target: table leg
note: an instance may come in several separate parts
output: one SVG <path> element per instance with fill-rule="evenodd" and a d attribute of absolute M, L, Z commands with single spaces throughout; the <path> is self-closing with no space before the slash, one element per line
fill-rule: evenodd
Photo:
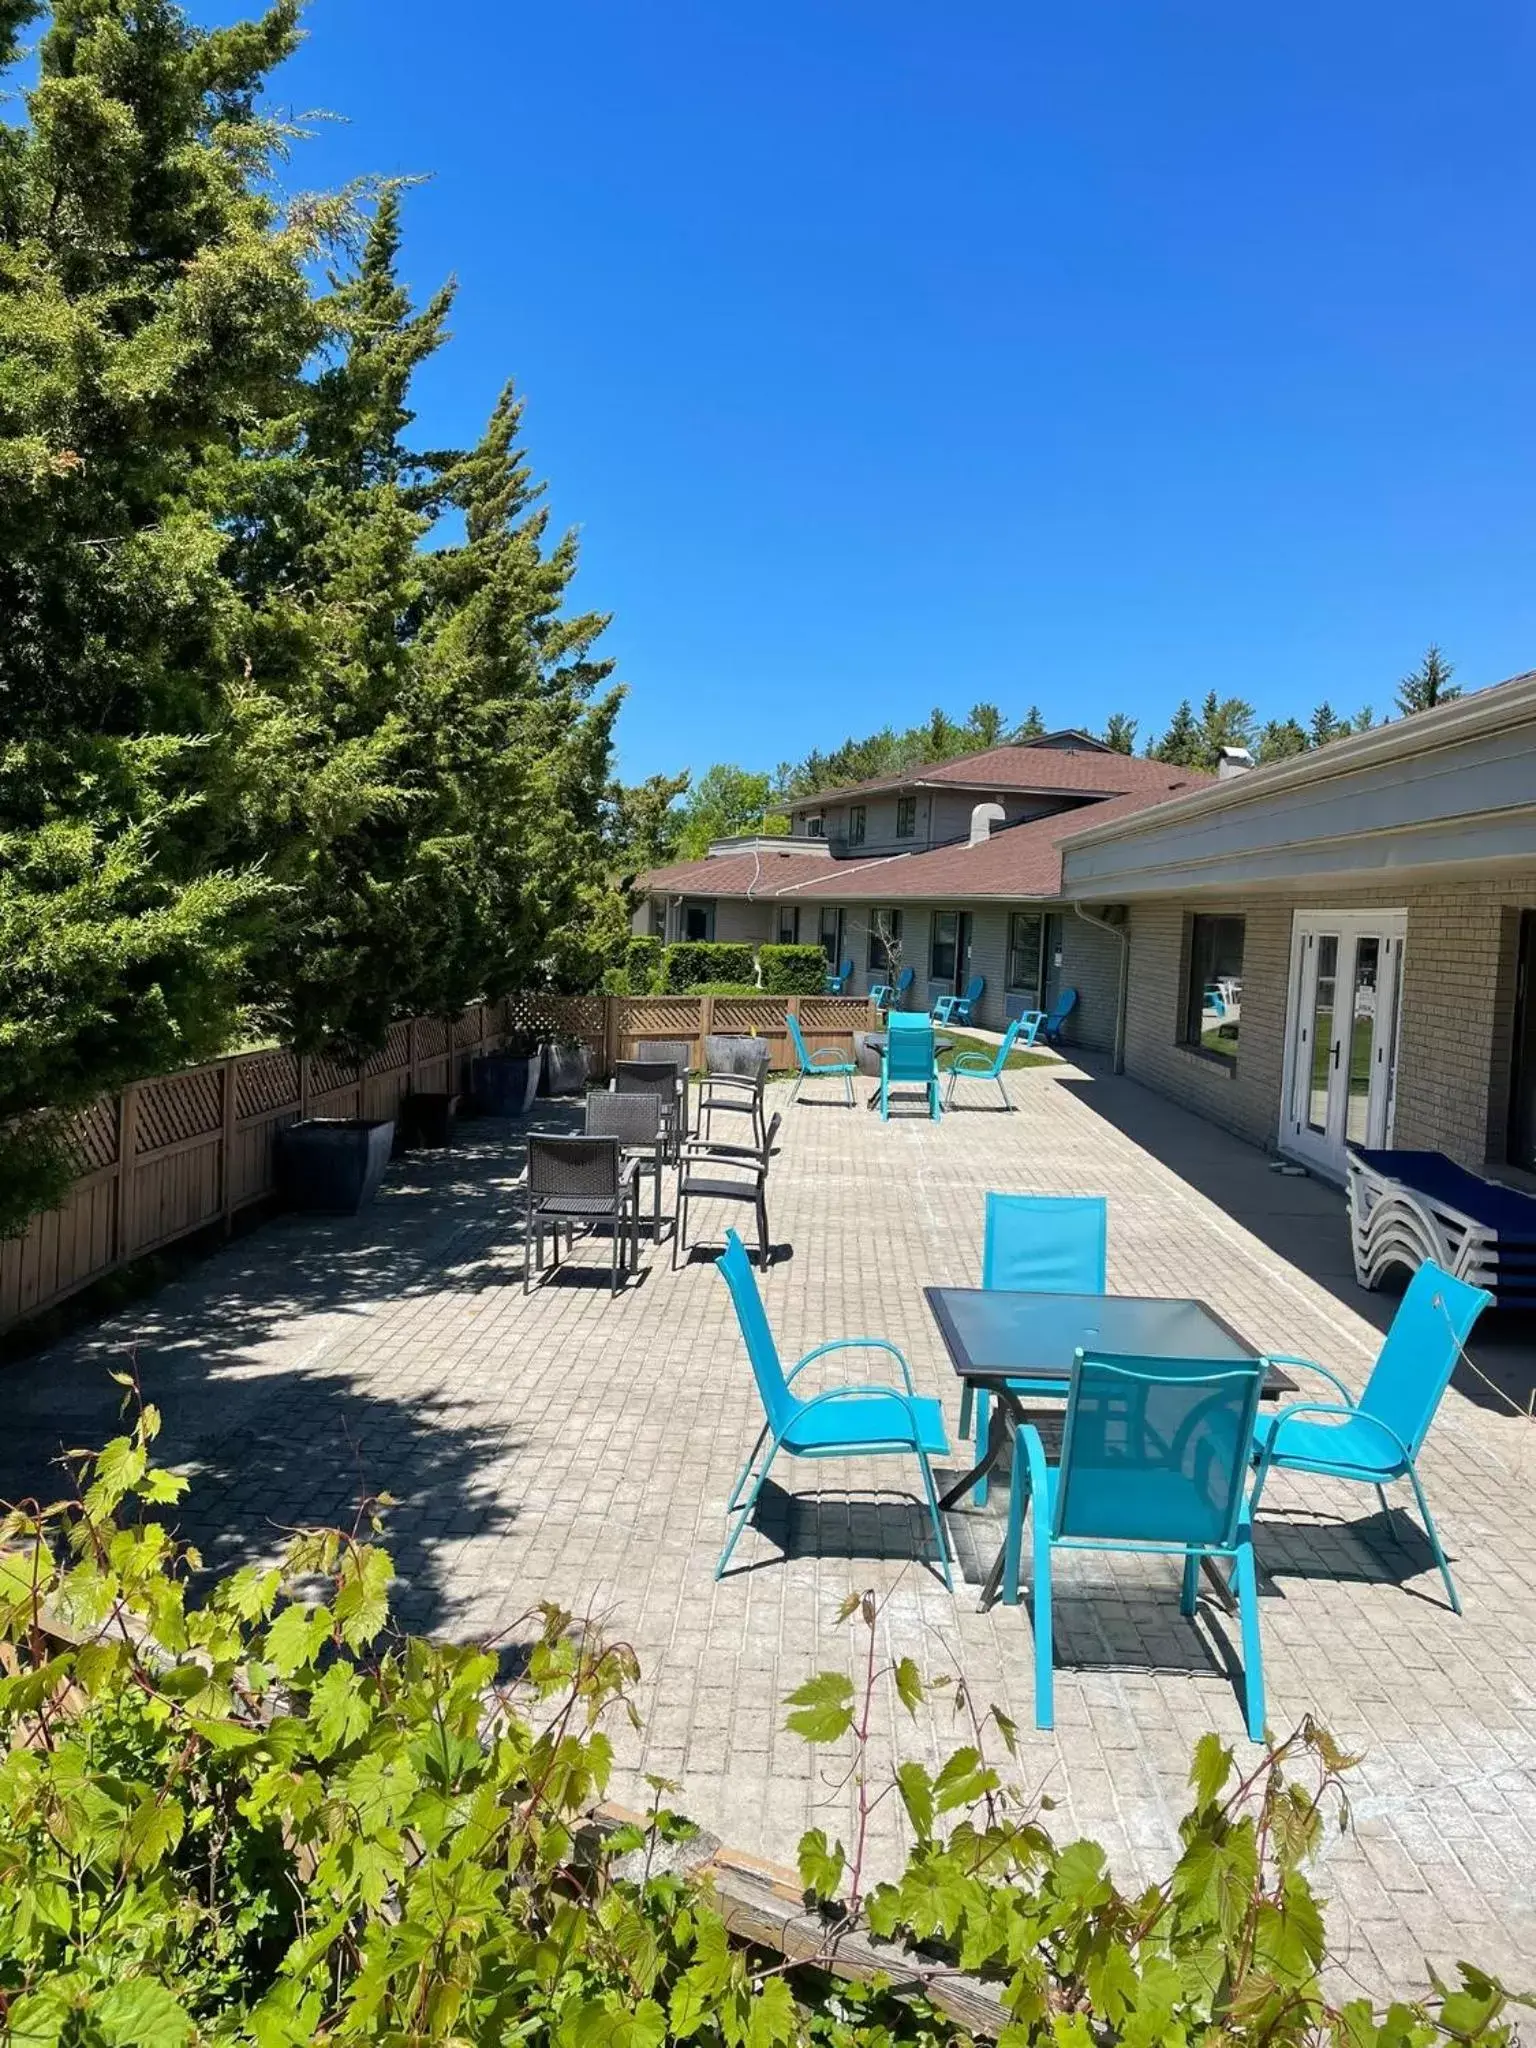
<path fill-rule="evenodd" d="M 1003 1448 L 1007 1438 L 1009 1422 L 1016 1419 L 1018 1404 L 1009 1400 L 1000 1389 L 990 1390 L 994 1395 L 991 1411 L 986 1449 L 980 1461 L 941 1497 L 938 1504 L 941 1511 L 947 1511 L 954 1507 L 959 1501 L 991 1467 Z"/>

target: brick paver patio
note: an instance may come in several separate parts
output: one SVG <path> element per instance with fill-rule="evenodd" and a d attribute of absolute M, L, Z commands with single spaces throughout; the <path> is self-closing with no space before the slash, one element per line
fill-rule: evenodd
<path fill-rule="evenodd" d="M 965 1581 L 953 1599 L 923 1561 L 910 1465 L 780 1465 L 726 1582 L 712 1581 L 727 1489 L 761 1419 L 725 1291 L 702 1252 L 674 1275 L 662 1249 L 628 1293 L 609 1301 L 605 1255 L 578 1248 L 576 1263 L 525 1300 L 521 1292 L 520 1140 L 510 1127 L 475 1125 L 460 1152 L 399 1163 L 375 1209 L 354 1222 L 282 1218 L 228 1247 L 147 1302 L 9 1370 L 0 1478 L 8 1495 L 45 1486 L 48 1457 L 108 1433 L 117 1395 L 104 1370 L 127 1341 L 167 1423 L 163 1454 L 197 1474 L 185 1525 L 218 1563 L 271 1551 L 281 1525 L 350 1518 L 360 1493 L 388 1489 L 403 1615 L 412 1625 L 464 1636 L 509 1632 L 544 1597 L 600 1616 L 635 1643 L 644 1667 L 644 1733 L 622 1747 L 625 1793 L 647 1769 L 681 1781 L 686 1809 L 737 1846 L 788 1861 L 806 1824 L 846 1827 L 828 1764 L 782 1731 L 781 1696 L 813 1670 L 850 1661 L 854 1639 L 832 1623 L 847 1590 L 875 1586 L 888 1650 L 965 1676 L 1027 1729 L 1021 1775 L 1059 1801 L 1053 1827 L 1093 1834 L 1128 1878 L 1167 1869 L 1193 1740 L 1208 1726 L 1243 1744 L 1240 1704 L 1221 1654 L 1236 1632 L 1207 1596 L 1195 1623 L 1180 1620 L 1173 1564 L 1084 1555 L 1067 1563 L 1058 1594 L 1056 1735 L 1034 1734 L 1028 1611 L 976 1612 L 976 1587 L 999 1538 L 995 1515 L 952 1515 L 948 1528 Z M 1469 1375 L 1448 1396 L 1422 1465 L 1467 1611 L 1450 1615 L 1425 1545 L 1401 1513 L 1388 1528 L 1369 1493 L 1277 1479 L 1259 1521 L 1262 1617 L 1272 1724 L 1284 1730 L 1310 1709 L 1366 1758 L 1354 1781 L 1355 1832 L 1330 1841 L 1322 1874 L 1344 1972 L 1378 1993 L 1466 1953 L 1519 1979 L 1536 1974 L 1536 1531 L 1529 1509 L 1534 1434 Z M 938 1126 L 805 1102 L 787 1110 L 770 1189 L 776 1258 L 763 1292 L 787 1357 L 833 1335 L 884 1334 L 904 1347 L 923 1390 L 943 1395 L 953 1434 L 957 1393 L 921 1297 L 924 1283 L 976 1281 L 986 1188 L 1109 1193 L 1111 1288 L 1202 1296 L 1257 1343 L 1321 1358 L 1358 1385 L 1392 1305 L 1353 1286 L 1340 1199 L 1123 1080 L 1064 1067 L 1014 1076 L 1019 1113 L 955 1112 Z M 1478 1359 L 1523 1402 L 1536 1367 L 1520 1331 L 1485 1338 Z M 887 1697 L 877 1737 L 886 1752 L 938 1757 L 951 1730 L 910 1721 Z"/>

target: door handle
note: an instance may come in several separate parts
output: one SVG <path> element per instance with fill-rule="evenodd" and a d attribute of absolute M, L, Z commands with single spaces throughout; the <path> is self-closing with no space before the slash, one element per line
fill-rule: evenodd
<path fill-rule="evenodd" d="M 1336 1072 L 1339 1066 L 1342 1040 L 1335 1039 L 1331 1047 L 1331 1054 L 1333 1066 Z"/>

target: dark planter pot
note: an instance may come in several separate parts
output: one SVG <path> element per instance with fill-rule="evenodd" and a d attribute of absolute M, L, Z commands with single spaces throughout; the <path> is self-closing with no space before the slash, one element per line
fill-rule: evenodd
<path fill-rule="evenodd" d="M 572 1046 L 549 1044 L 543 1048 L 543 1074 L 541 1093 L 549 1097 L 578 1096 L 585 1093 L 590 1077 L 591 1058 L 586 1045 Z"/>
<path fill-rule="evenodd" d="M 535 1099 L 542 1067 L 542 1048 L 528 1055 L 494 1053 L 476 1057 L 471 1064 L 471 1096 L 475 1110 L 479 1115 L 516 1118 L 527 1114 Z"/>
<path fill-rule="evenodd" d="M 454 1142 L 460 1099 L 456 1093 L 438 1092 L 419 1092 L 408 1095 L 404 1103 L 403 1117 L 406 1145 L 427 1148 L 445 1148 Z"/>
<path fill-rule="evenodd" d="M 390 1159 L 395 1130 L 394 1120 L 332 1119 L 307 1119 L 286 1127 L 278 1135 L 276 1160 L 279 1192 L 289 1205 L 302 1210 L 335 1214 L 356 1214 L 373 1199 Z"/>

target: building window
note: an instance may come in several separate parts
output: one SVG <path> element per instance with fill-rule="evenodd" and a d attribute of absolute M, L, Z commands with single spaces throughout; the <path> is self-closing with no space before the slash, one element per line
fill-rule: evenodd
<path fill-rule="evenodd" d="M 1184 1002 L 1183 1043 L 1201 1054 L 1234 1066 L 1237 1058 L 1241 1004 L 1245 921 L 1241 917 L 1194 915 L 1188 921 L 1187 968 Z"/>
<path fill-rule="evenodd" d="M 900 968 L 902 951 L 902 910 L 895 908 L 875 910 L 870 917 L 866 966 L 868 974 L 894 978 Z"/>
<path fill-rule="evenodd" d="M 1008 992 L 1026 995 L 1035 1008 L 1043 1007 L 1045 986 L 1045 944 L 1047 920 L 1042 914 L 1030 912 L 1014 912 L 1009 919 L 1006 978 Z"/>
<path fill-rule="evenodd" d="M 805 835 L 814 838 L 821 838 L 825 836 L 825 823 L 822 814 L 815 814 L 805 817 Z"/>
<path fill-rule="evenodd" d="M 785 945 L 797 944 L 799 940 L 799 927 L 800 911 L 798 906 L 781 906 L 778 913 L 778 943 Z"/>
<path fill-rule="evenodd" d="M 836 972 L 840 971 L 844 957 L 843 949 L 845 922 L 845 913 L 840 909 L 824 906 L 819 913 L 819 940 L 830 967 Z"/>
<path fill-rule="evenodd" d="M 933 917 L 930 956 L 930 978 L 951 988 L 955 986 L 959 927 L 959 913 L 954 911 L 939 911 Z"/>
<path fill-rule="evenodd" d="M 916 796 L 906 795 L 898 798 L 896 810 L 895 837 L 904 839 L 915 836 L 916 816 Z"/>
<path fill-rule="evenodd" d="M 681 907 L 680 917 L 681 935 L 684 942 L 693 943 L 708 943 L 714 941 L 715 907 L 713 902 L 684 902 Z"/>
<path fill-rule="evenodd" d="M 858 846 L 864 844 L 866 833 L 866 807 L 862 805 L 849 806 L 847 839 L 850 846 Z"/>

